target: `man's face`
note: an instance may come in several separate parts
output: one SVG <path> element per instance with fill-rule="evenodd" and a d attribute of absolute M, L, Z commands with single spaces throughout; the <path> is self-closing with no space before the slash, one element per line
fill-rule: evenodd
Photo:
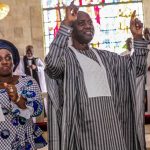
<path fill-rule="evenodd" d="M 12 55 L 9 51 L 5 49 L 1 49 L 0 52 L 0 76 L 6 76 L 12 74 L 13 66 L 13 60 Z"/>
<path fill-rule="evenodd" d="M 31 50 L 27 50 L 26 53 L 27 58 L 32 58 L 33 56 L 33 49 L 29 49 Z"/>
<path fill-rule="evenodd" d="M 83 44 L 87 44 L 93 39 L 94 33 L 94 28 L 93 23 L 90 17 L 87 13 L 83 12 L 79 11 L 81 12 L 78 12 L 77 21 L 75 22 L 73 28 L 74 26 L 73 31 L 73 38 L 79 42 L 79 43 Z"/>

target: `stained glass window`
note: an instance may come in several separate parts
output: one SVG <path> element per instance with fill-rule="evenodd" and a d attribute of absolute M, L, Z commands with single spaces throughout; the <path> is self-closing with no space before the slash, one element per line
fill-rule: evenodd
<path fill-rule="evenodd" d="M 91 43 L 91 46 L 101 49 L 104 49 L 118 53 L 124 52 L 125 48 L 125 42 L 128 37 L 131 37 L 130 29 L 129 28 L 130 18 L 133 11 L 136 10 L 136 14 L 138 18 L 142 21 L 143 21 L 143 16 L 142 1 L 140 0 L 76 0 L 74 1 L 76 5 L 80 6 L 80 10 L 86 11 L 91 16 L 94 23 L 95 31 L 95 35 Z M 54 38 L 59 28 L 60 24 L 60 23 L 63 19 L 65 14 L 63 4 L 68 5 L 70 4 L 71 0 L 43 0 L 42 2 L 43 10 L 44 32 L 45 42 L 45 46 L 46 54 L 49 50 L 49 46 L 52 41 Z"/>

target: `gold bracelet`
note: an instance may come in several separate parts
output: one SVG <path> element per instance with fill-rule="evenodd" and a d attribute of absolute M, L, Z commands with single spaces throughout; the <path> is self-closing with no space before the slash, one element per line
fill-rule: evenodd
<path fill-rule="evenodd" d="M 18 103 L 21 99 L 21 95 L 18 94 L 18 97 L 15 103 Z"/>

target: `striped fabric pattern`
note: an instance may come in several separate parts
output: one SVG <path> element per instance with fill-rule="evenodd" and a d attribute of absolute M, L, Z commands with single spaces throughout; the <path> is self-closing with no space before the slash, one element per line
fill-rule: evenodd
<path fill-rule="evenodd" d="M 136 79 L 136 88 L 137 86 L 136 95 L 136 101 L 137 105 L 136 110 L 136 117 L 137 115 L 136 119 L 137 125 L 136 123 L 137 135 L 139 139 L 140 143 L 139 143 L 142 148 L 145 149 L 146 149 L 145 136 L 145 129 L 143 125 L 144 125 L 145 118 L 143 114 L 145 113 L 145 105 L 144 101 L 145 101 L 144 99 L 145 95 L 145 91 L 143 91 L 143 89 L 145 85 L 145 80 L 146 76 L 142 75 Z"/>
<path fill-rule="evenodd" d="M 64 99 L 63 98 L 59 96 L 62 94 L 59 94 L 59 85 L 57 81 L 53 79 L 49 78 L 47 74 L 45 74 L 45 77 L 48 84 L 47 85 L 48 93 L 51 93 L 48 96 L 48 133 L 51 133 L 49 134 L 48 135 L 48 148 L 51 150 L 60 150 L 60 142 L 61 132 L 60 134 L 61 126 L 62 110 L 62 104 L 64 103 L 60 101 Z"/>
<path fill-rule="evenodd" d="M 146 49 L 147 42 L 143 41 L 134 41 L 134 47 L 135 51 L 131 57 L 123 57 L 113 53 L 102 50 L 96 50 L 98 53 L 107 72 L 107 76 L 111 92 L 112 97 L 104 97 L 88 98 L 82 71 L 79 63 L 75 55 L 67 46 L 68 39 L 72 30 L 66 26 L 62 25 L 56 37 L 50 46 L 50 50 L 45 60 L 46 66 L 47 82 L 50 101 L 49 115 L 49 137 L 51 138 L 49 141 L 49 150 L 142 150 L 145 148 L 144 141 L 144 137 L 141 142 L 138 135 L 138 129 L 143 129 L 143 125 L 142 123 L 137 127 L 139 110 L 139 104 L 136 100 L 136 91 L 137 87 L 136 82 L 137 78 L 145 74 L 146 59 L 148 52 L 147 47 Z M 62 117 L 56 113 L 61 109 L 59 105 L 60 100 L 52 97 L 56 95 L 49 90 L 53 89 L 54 91 L 60 88 L 60 85 L 54 85 L 50 83 L 51 78 L 57 80 L 63 80 L 63 104 Z M 89 50 L 83 54 L 97 61 L 93 53 Z M 53 126 L 54 130 L 50 130 Z M 59 125 L 61 127 L 56 129 Z M 141 82 L 141 88 L 143 83 Z M 60 125 L 60 121 L 62 121 Z"/>

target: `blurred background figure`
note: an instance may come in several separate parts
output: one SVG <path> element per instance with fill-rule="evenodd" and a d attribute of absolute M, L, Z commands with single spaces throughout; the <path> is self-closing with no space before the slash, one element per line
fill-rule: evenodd
<path fill-rule="evenodd" d="M 26 53 L 24 57 L 23 55 L 23 59 L 22 57 L 19 65 L 16 71 L 14 72 L 17 74 L 24 74 L 32 76 L 37 82 L 38 83 L 40 87 L 42 92 L 47 92 L 45 83 L 44 68 L 45 66 L 41 59 L 39 58 L 34 57 L 34 50 L 32 45 L 28 45 L 26 48 Z M 39 79 L 40 77 L 40 81 Z"/>
<path fill-rule="evenodd" d="M 150 113 L 150 54 L 149 52 L 147 59 L 147 67 L 146 80 L 146 84 L 145 89 L 146 87 L 145 96 L 145 102 L 146 106 L 145 104 L 146 110 L 147 111 L 145 112 Z M 145 28 L 144 31 L 144 36 L 145 40 L 146 40 L 150 41 L 150 29 L 149 28 Z M 148 46 L 149 50 L 150 48 L 150 43 Z"/>
<path fill-rule="evenodd" d="M 145 39 L 150 41 L 150 29 L 149 28 L 145 28 L 144 31 L 144 37 Z"/>
<path fill-rule="evenodd" d="M 47 93 L 47 91 L 45 79 L 44 70 L 45 66 L 41 59 L 34 56 L 34 49 L 32 45 L 27 45 L 29 46 L 26 46 L 25 56 L 21 57 L 20 63 L 15 72 L 15 74 L 20 75 L 24 75 L 24 74 L 32 76 L 37 82 L 38 83 L 42 93 Z M 47 101 L 45 97 L 44 102 L 45 108 L 46 114 L 47 112 Z"/>
<path fill-rule="evenodd" d="M 127 38 L 126 42 L 125 40 L 126 43 L 124 47 L 127 48 L 125 49 L 127 50 L 122 53 L 121 54 L 122 56 L 130 54 L 132 49 L 132 38 Z"/>

